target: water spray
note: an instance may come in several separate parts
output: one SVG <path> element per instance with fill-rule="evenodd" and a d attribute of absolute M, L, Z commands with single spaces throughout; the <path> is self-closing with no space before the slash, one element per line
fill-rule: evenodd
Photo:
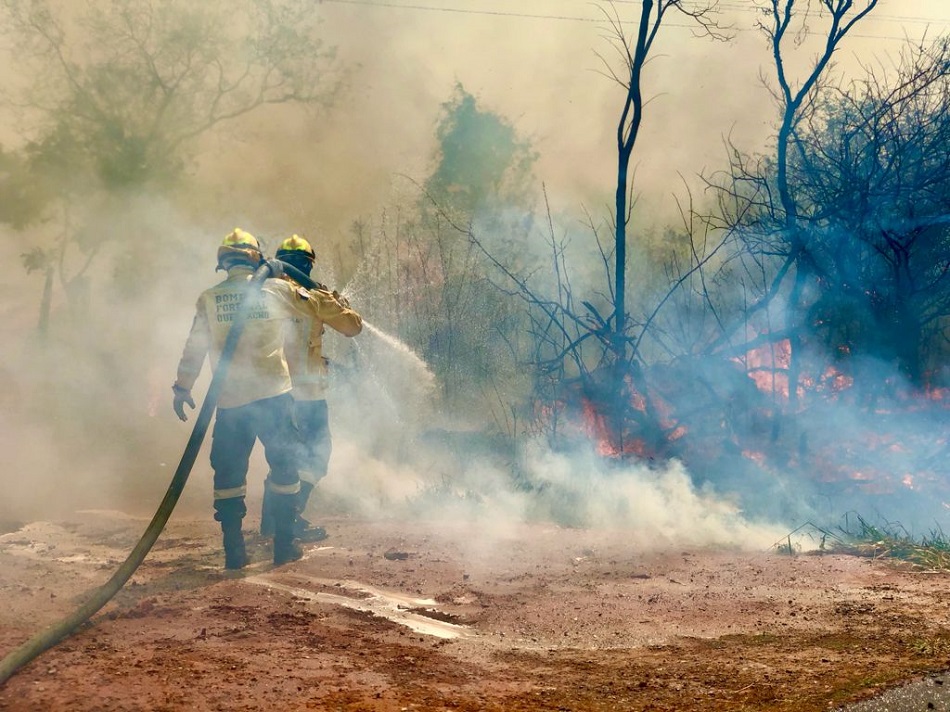
<path fill-rule="evenodd" d="M 368 322 L 364 320 L 363 327 L 391 348 L 407 358 L 411 362 L 413 366 L 422 376 L 426 387 L 432 386 L 435 378 L 425 361 L 403 342 Z"/>
<path fill-rule="evenodd" d="M 392 349 L 408 359 L 416 370 L 421 374 L 426 387 L 432 386 L 435 378 L 425 361 L 407 345 L 395 337 L 389 334 L 378 327 L 363 319 L 363 327 Z M 301 285 L 308 289 L 318 289 L 326 291 L 330 291 L 327 287 L 313 280 L 307 275 L 291 265 L 282 263 L 285 274 Z"/>
<path fill-rule="evenodd" d="M 247 320 L 252 300 L 245 299 L 233 320 L 204 400 L 178 466 L 161 503 L 143 535 L 125 561 L 107 582 L 91 593 L 85 603 L 64 619 L 42 631 L 4 657 L 0 663 L 0 686 L 25 665 L 75 632 L 107 603 L 125 584 L 141 564 L 161 533 L 182 493 L 203 442 L 231 361 Z M 306 276 L 283 262 L 275 264 L 269 260 L 256 269 L 250 281 L 252 289 L 260 289 L 266 279 L 282 269 L 295 279 Z"/>

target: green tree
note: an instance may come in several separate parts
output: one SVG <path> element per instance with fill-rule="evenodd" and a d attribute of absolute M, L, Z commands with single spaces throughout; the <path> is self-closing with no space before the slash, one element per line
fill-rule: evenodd
<path fill-rule="evenodd" d="M 24 214 L 2 216 L 13 225 L 47 221 L 57 214 L 63 225 L 55 250 L 60 278 L 65 286 L 77 275 L 65 275 L 67 244 L 76 244 L 88 265 L 109 233 L 82 229 L 113 200 L 142 190 L 166 192 L 179 185 L 196 152 L 198 138 L 218 125 L 267 105 L 292 102 L 323 103 L 331 101 L 341 82 L 333 51 L 319 37 L 316 5 L 308 0 L 240 0 L 199 4 L 182 0 L 100 0 L 81 6 L 44 0 L 0 0 L 0 15 L 10 50 L 10 63 L 26 81 L 6 88 L 7 103 L 22 112 L 24 126 L 30 126 L 18 167 L 23 180 L 39 187 Z"/>
<path fill-rule="evenodd" d="M 361 266 L 354 280 L 367 286 L 360 293 L 360 303 L 370 310 L 381 327 L 397 333 L 432 367 L 445 404 L 462 406 L 461 412 L 471 412 L 485 403 L 480 394 L 497 399 L 496 390 L 515 368 L 509 340 L 520 331 L 513 323 L 519 308 L 488 277 L 489 268 L 477 246 L 456 226 L 477 224 L 490 233 L 492 247 L 507 255 L 517 255 L 524 245 L 531 194 L 531 173 L 537 153 L 506 117 L 488 109 L 462 86 L 457 85 L 437 118 L 430 174 L 419 186 L 423 197 L 410 208 L 387 211 L 375 224 L 356 223 L 352 241 Z"/>
<path fill-rule="evenodd" d="M 453 209 L 471 214 L 478 210 L 490 209 L 502 203 L 523 204 L 527 198 L 531 169 L 537 157 L 529 142 L 519 137 L 514 127 L 502 116 L 480 107 L 476 98 L 458 84 L 451 100 L 442 105 L 443 112 L 436 130 L 438 145 L 435 169 L 425 183 L 425 189 L 432 200 L 441 205 L 451 205 Z"/>

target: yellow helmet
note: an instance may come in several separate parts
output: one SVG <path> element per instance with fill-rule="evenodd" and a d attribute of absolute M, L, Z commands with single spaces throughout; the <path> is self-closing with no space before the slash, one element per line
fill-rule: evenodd
<path fill-rule="evenodd" d="M 304 255 L 312 264 L 315 260 L 315 254 L 313 249 L 308 241 L 295 234 L 285 240 L 279 245 L 275 256 L 280 259 L 290 256 L 297 256 Z"/>
<path fill-rule="evenodd" d="M 257 267 L 264 258 L 257 239 L 251 234 L 239 228 L 235 228 L 232 232 L 227 235 L 218 249 L 218 262 L 217 269 L 227 270 L 239 264 L 253 267 Z"/>

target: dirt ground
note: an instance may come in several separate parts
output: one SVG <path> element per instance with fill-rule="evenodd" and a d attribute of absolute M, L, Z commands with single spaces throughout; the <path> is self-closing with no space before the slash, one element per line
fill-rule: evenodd
<path fill-rule="evenodd" d="M 252 539 L 253 566 L 232 575 L 223 571 L 218 532 L 210 518 L 175 516 L 133 579 L 88 625 L 20 670 L 0 690 L 0 710 L 88 711 L 141 710 L 342 710 L 346 712 L 600 710 L 828 710 L 866 698 L 900 682 L 950 668 L 950 576 L 848 555 L 708 550 L 632 551 L 623 533 L 521 525 L 485 537 L 459 524 L 327 519 L 328 540 L 307 546 L 304 560 L 274 569 L 267 542 Z M 148 520 L 110 511 L 86 511 L 59 522 L 6 522 L 0 540 L 0 652 L 3 656 L 41 629 L 73 611 L 86 592 L 108 580 L 143 532 Z"/>

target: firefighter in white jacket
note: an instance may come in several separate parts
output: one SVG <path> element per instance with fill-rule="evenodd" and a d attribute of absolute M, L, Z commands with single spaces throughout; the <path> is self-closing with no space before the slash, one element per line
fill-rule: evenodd
<path fill-rule="evenodd" d="M 248 282 L 263 258 L 257 239 L 252 235 L 237 228 L 226 237 L 218 251 L 218 269 L 227 270 L 227 279 L 203 292 L 197 302 L 194 320 L 178 367 L 173 406 L 179 418 L 186 421 L 184 406 L 196 407 L 190 393 L 207 355 L 215 368 L 234 316 L 248 295 L 253 299 L 245 326 L 221 389 L 213 432 L 210 458 L 214 476 L 214 518 L 222 524 L 226 569 L 241 569 L 248 563 L 241 526 L 246 513 L 245 498 L 249 458 L 257 439 L 261 440 L 270 469 L 270 507 L 275 524 L 273 562 L 278 565 L 301 558 L 301 550 L 294 541 L 293 528 L 300 485 L 296 451 L 297 438 L 293 422 L 292 384 L 283 346 L 288 324 L 295 318 L 319 319 L 334 318 L 341 308 L 337 303 L 281 279 L 267 279 L 257 293 Z"/>
<path fill-rule="evenodd" d="M 311 292 L 315 298 L 333 306 L 323 310 L 318 317 L 295 317 L 286 340 L 286 355 L 293 384 L 292 394 L 295 406 L 295 420 L 299 438 L 298 462 L 300 481 L 294 535 L 303 541 L 318 541 L 326 537 L 325 529 L 313 526 L 302 516 L 315 485 L 326 475 L 331 451 L 331 439 L 326 398 L 328 374 L 328 363 L 323 354 L 323 337 L 326 325 L 347 337 L 357 336 L 362 330 L 362 318 L 342 296 L 325 288 L 318 288 Z M 291 265 L 310 278 L 315 260 L 315 253 L 310 243 L 296 234 L 282 242 L 276 252 L 277 259 Z M 275 522 L 269 515 L 269 489 L 265 487 L 265 497 L 261 522 L 261 533 L 265 536 L 273 535 Z"/>

